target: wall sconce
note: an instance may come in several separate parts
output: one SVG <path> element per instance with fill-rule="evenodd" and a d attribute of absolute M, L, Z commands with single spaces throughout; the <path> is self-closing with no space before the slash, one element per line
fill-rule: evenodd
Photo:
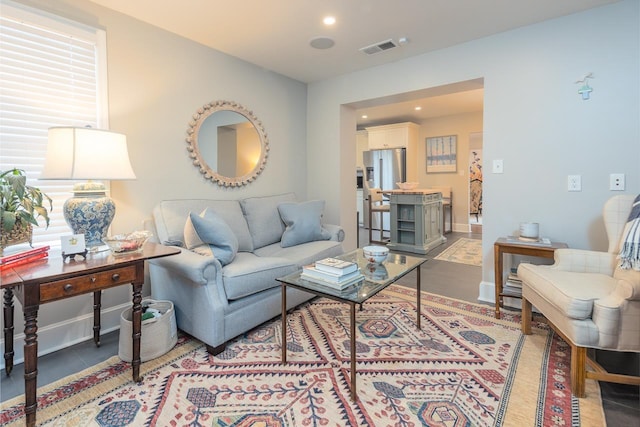
<path fill-rule="evenodd" d="M 103 183 L 90 180 L 128 180 L 136 178 L 130 163 L 125 135 L 105 130 L 77 127 L 51 127 L 48 132 L 48 143 L 44 169 L 39 179 L 74 180 L 86 179 L 88 182 L 75 184 L 73 188 L 74 196 L 66 201 L 63 208 L 64 219 L 75 234 L 84 234 L 87 247 L 95 251 L 98 246 L 104 245 L 102 239 L 107 236 L 107 231 L 115 215 L 115 203 L 106 194 L 106 188 Z"/>

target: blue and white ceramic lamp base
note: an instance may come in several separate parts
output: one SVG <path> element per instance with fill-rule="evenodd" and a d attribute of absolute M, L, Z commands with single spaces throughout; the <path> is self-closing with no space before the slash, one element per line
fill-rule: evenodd
<path fill-rule="evenodd" d="M 74 185 L 74 196 L 69 199 L 64 203 L 63 210 L 65 220 L 75 234 L 84 234 L 86 247 L 90 249 L 95 247 L 104 245 L 103 239 L 107 237 L 107 231 L 115 215 L 115 204 L 112 199 L 106 196 L 105 188 L 104 184 L 92 182 Z"/>

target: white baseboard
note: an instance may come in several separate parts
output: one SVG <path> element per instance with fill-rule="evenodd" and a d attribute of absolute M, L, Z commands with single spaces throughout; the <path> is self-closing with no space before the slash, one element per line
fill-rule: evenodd
<path fill-rule="evenodd" d="M 45 355 L 78 343 L 93 339 L 93 313 L 81 316 L 61 322 L 45 326 L 37 330 L 38 340 L 38 356 Z M 101 334 L 103 334 L 119 329 L 120 325 L 120 316 L 123 311 L 131 306 L 130 302 L 111 307 L 102 311 L 101 316 Z M 24 332 L 14 334 L 13 350 L 14 348 L 14 364 L 24 363 Z M 24 323 L 16 313 L 15 320 L 14 332 L 18 332 Z M 4 357 L 0 357 L 0 368 L 4 370 L 5 364 Z M 0 341 L 2 354 L 4 354 L 5 348 L 4 338 Z"/>
<path fill-rule="evenodd" d="M 452 229 L 453 232 L 458 232 L 469 233 L 470 231 L 470 225 L 468 224 L 462 224 L 454 223 Z"/>
<path fill-rule="evenodd" d="M 495 284 L 491 282 L 482 281 L 479 286 L 479 295 L 478 300 L 485 302 L 491 303 L 495 303 Z"/>
<path fill-rule="evenodd" d="M 481 224 L 477 224 L 461 223 L 463 224 L 458 223 L 454 223 L 453 226 L 453 231 L 455 232 L 470 233 L 471 231 L 471 226 L 474 225 L 483 225 Z"/>

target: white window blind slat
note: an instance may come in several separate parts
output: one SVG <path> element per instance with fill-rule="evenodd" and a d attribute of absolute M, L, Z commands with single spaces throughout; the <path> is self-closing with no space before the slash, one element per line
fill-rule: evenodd
<path fill-rule="evenodd" d="M 50 226 L 46 230 L 43 221 L 34 229 L 33 244 L 59 245 L 60 236 L 69 234 L 70 230 L 63 217 L 62 208 L 64 203 L 72 194 L 73 181 L 38 180 L 43 167 L 47 144 L 48 128 L 55 126 L 87 126 L 108 128 L 106 117 L 106 81 L 106 46 L 103 31 L 12 2 L 3 0 L 3 10 L 0 19 L 0 122 L 0 170 L 5 171 L 13 168 L 24 169 L 28 176 L 28 184 L 38 187 L 53 199 L 54 210 L 50 214 Z"/>

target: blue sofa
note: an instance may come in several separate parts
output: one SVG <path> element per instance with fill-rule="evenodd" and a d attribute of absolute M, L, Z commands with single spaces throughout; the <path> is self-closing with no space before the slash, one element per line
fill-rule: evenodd
<path fill-rule="evenodd" d="M 272 196 L 247 198 L 240 200 L 210 200 L 198 199 L 162 201 L 154 208 L 152 230 L 158 243 L 180 247 L 181 254 L 149 261 L 149 269 L 152 297 L 157 300 L 168 300 L 174 303 L 178 328 L 205 343 L 210 353 L 217 354 L 223 351 L 227 342 L 281 313 L 281 288 L 277 278 L 299 270 L 302 266 L 323 258 L 343 254 L 344 230 L 339 226 L 322 223 L 323 201 L 297 202 L 293 193 Z M 311 298 L 311 294 L 287 287 L 287 308 L 293 307 Z M 208 233 L 214 235 L 209 240 L 223 240 L 222 243 L 201 242 Z M 204 230 L 201 223 L 212 218 Z M 193 233 L 195 226 L 201 227 Z"/>

